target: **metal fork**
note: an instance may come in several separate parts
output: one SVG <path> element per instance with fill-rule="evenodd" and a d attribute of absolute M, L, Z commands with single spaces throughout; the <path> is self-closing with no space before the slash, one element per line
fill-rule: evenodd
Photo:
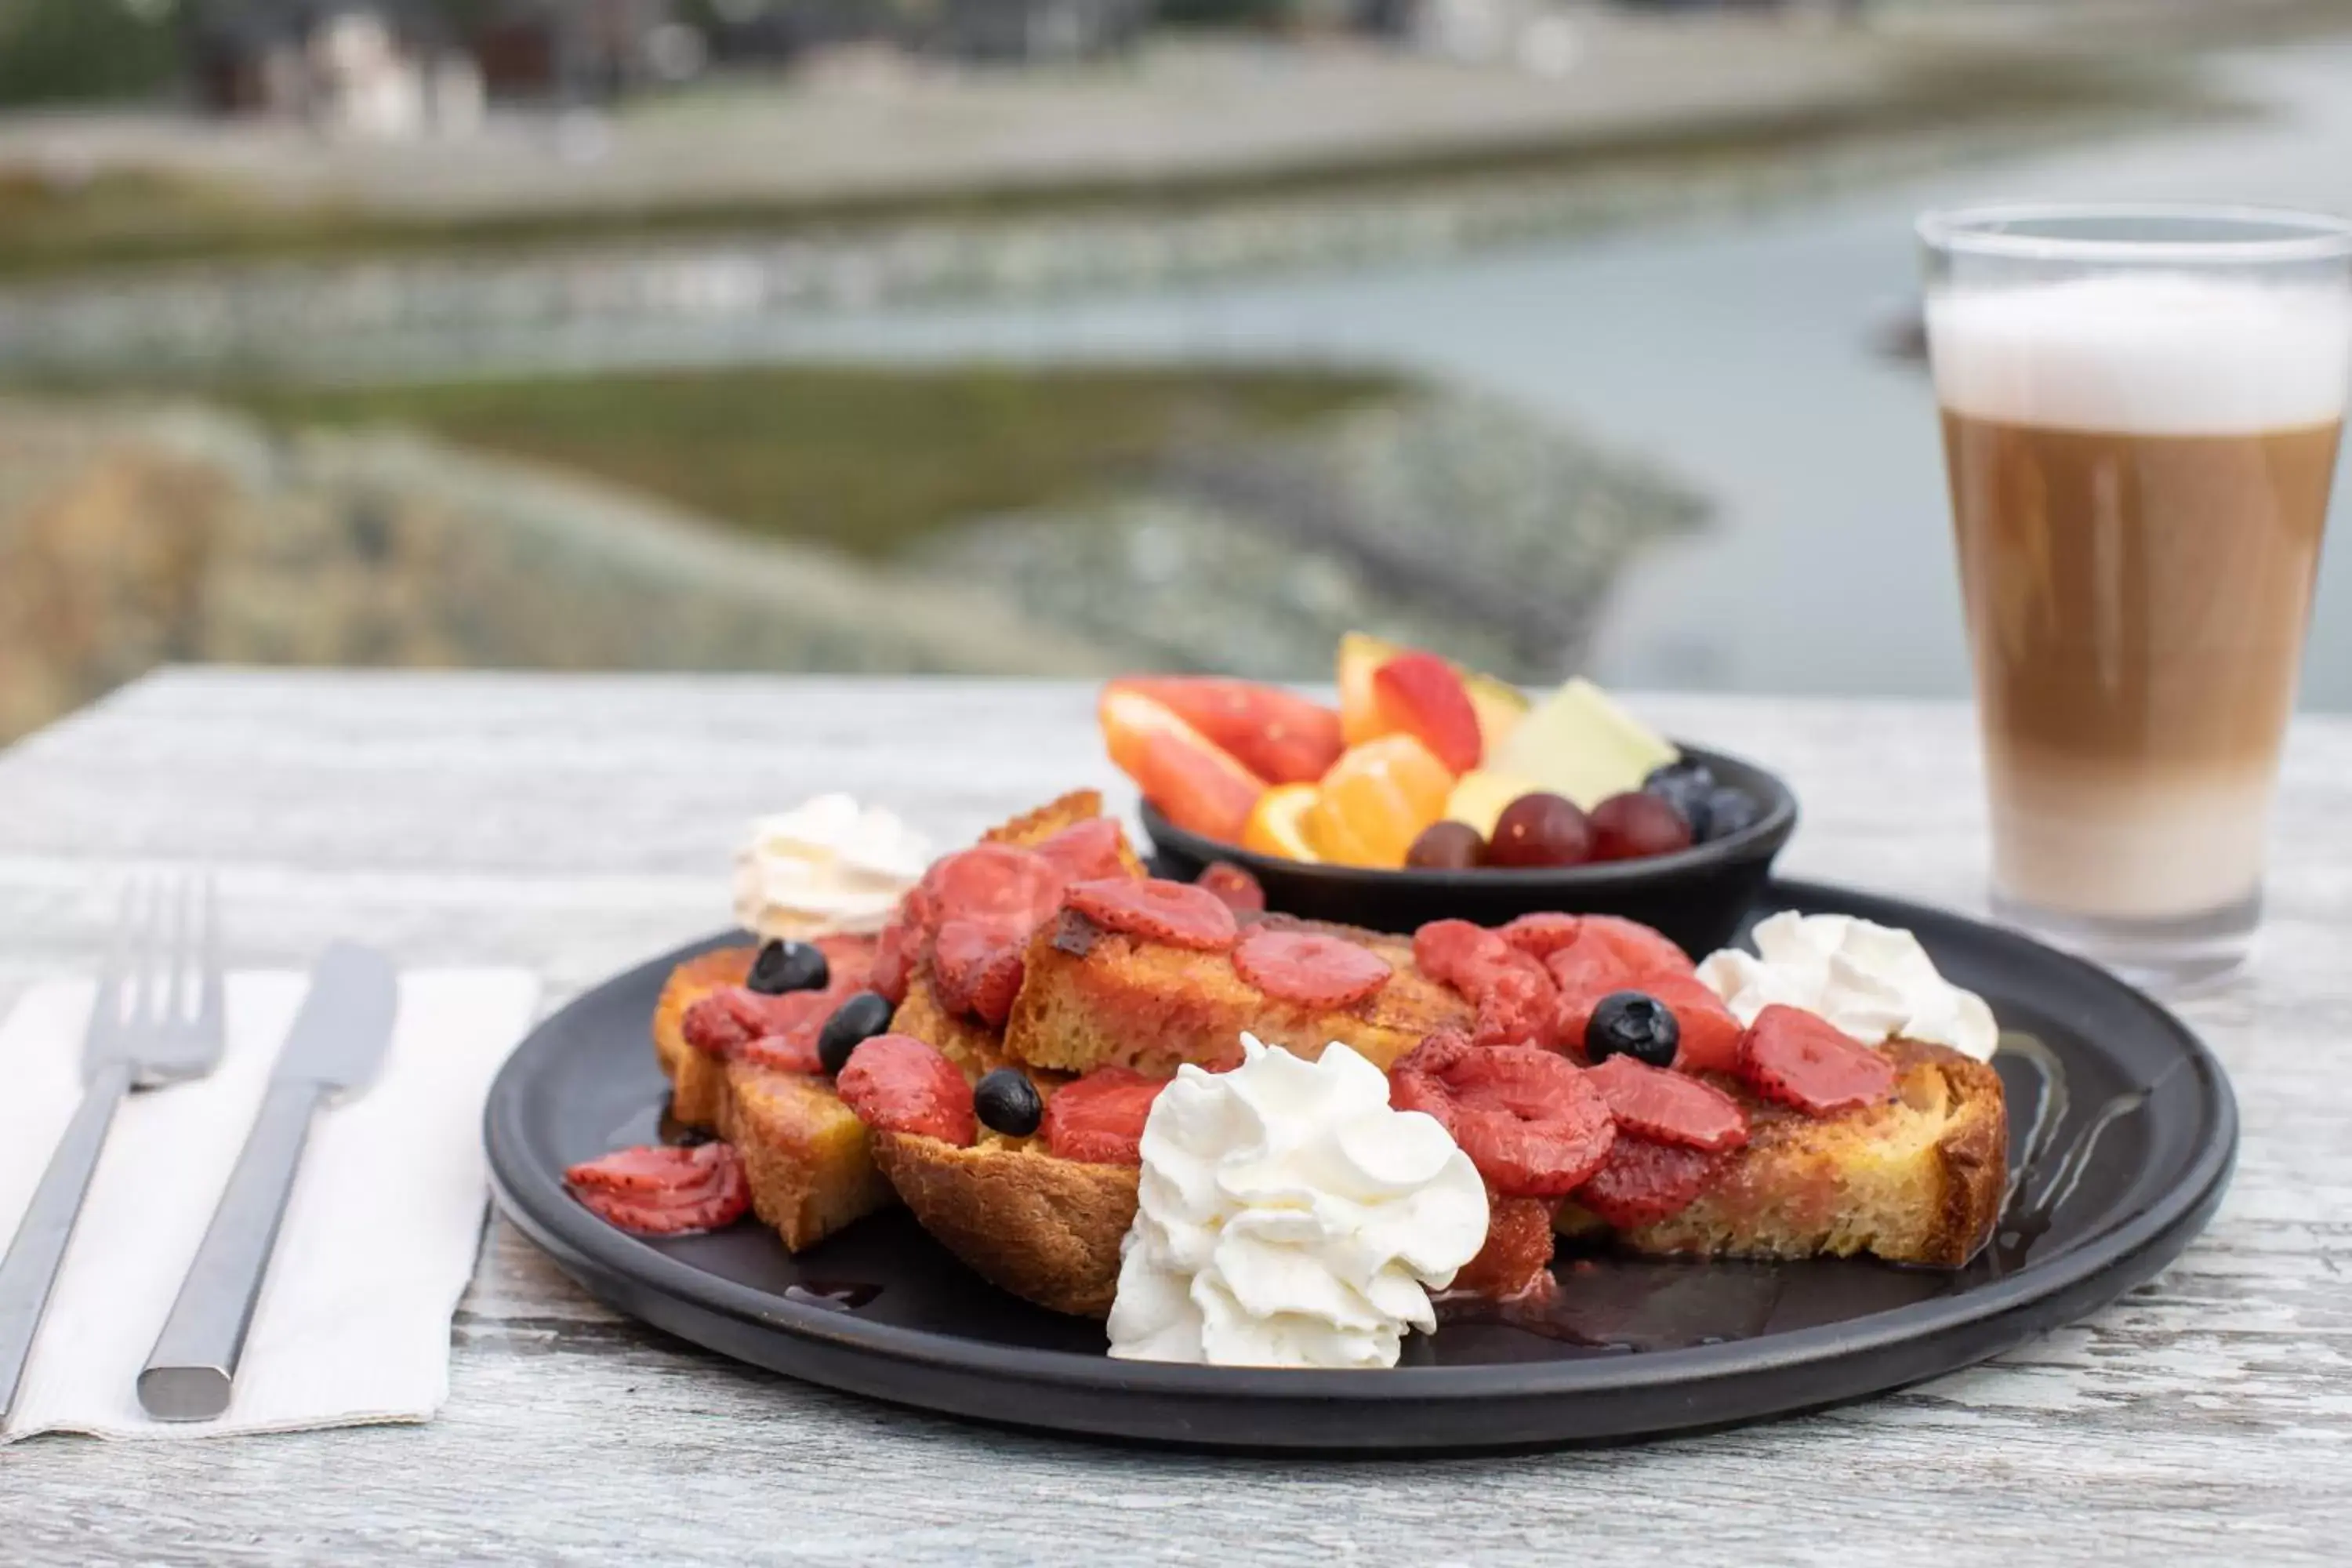
<path fill-rule="evenodd" d="M 133 882 L 125 888 L 108 963 L 101 973 L 81 1058 L 84 1097 L 47 1168 L 0 1268 L 0 1424 L 13 1409 L 33 1344 L 116 1110 L 128 1092 L 203 1078 L 217 1065 L 224 1048 L 224 980 L 219 946 L 216 886 L 209 875 Z"/>

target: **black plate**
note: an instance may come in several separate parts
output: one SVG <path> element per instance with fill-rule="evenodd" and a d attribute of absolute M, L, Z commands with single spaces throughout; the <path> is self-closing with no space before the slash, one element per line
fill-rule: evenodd
<path fill-rule="evenodd" d="M 1207 1369 L 1115 1362 L 1103 1355 L 1101 1326 L 1034 1309 L 982 1283 L 898 1211 L 871 1218 L 796 1258 L 758 1226 L 667 1242 L 641 1240 L 596 1221 L 561 1185 L 565 1164 L 655 1136 L 665 1093 L 646 1035 L 656 995 L 671 964 L 714 942 L 659 958 L 582 996 L 538 1027 L 500 1072 L 486 1110 L 488 1152 L 500 1207 L 573 1278 L 619 1310 L 740 1360 L 859 1394 L 955 1415 L 1067 1432 L 1221 1447 L 1404 1453 L 1620 1440 L 1773 1416 L 1875 1394 L 1974 1363 L 2111 1301 L 2177 1257 L 2220 1202 L 2235 1156 L 2236 1108 L 2221 1067 L 2178 1019 L 2100 970 L 2013 934 L 1921 907 L 1822 886 L 1777 882 L 1763 907 L 1850 912 L 1916 931 L 1949 978 L 1987 996 L 2005 1029 L 2039 1040 L 2040 1049 L 2001 1055 L 2012 1120 L 2013 1208 L 1994 1245 L 1966 1269 L 1945 1273 L 1841 1259 L 1776 1265 L 1647 1262 L 1609 1256 L 1559 1264 L 1571 1342 L 1499 1324 L 1457 1323 L 1408 1342 L 1407 1363 L 1389 1373 Z M 2028 1136 L 2052 1073 L 2065 1102 L 2044 1140 Z"/>
<path fill-rule="evenodd" d="M 1610 914 L 1633 919 L 1663 931 L 1688 952 L 1703 954 L 1728 942 L 1769 879 L 1772 862 L 1798 826 L 1797 800 L 1783 781 L 1766 769 L 1724 753 L 1683 744 L 1684 756 L 1708 764 L 1719 784 L 1740 790 L 1760 805 L 1758 821 L 1722 838 L 1668 855 L 1550 869 L 1390 869 L 1312 864 L 1256 853 L 1177 827 L 1146 802 L 1140 818 L 1169 875 L 1190 881 L 1211 860 L 1226 859 L 1249 868 L 1265 889 L 1270 910 L 1387 931 L 1410 932 L 1436 919 L 1455 918 L 1492 926 L 1537 910 Z"/>

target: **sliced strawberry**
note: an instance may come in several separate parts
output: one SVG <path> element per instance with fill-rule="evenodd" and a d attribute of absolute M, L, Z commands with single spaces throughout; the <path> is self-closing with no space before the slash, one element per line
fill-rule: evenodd
<path fill-rule="evenodd" d="M 1255 876 L 1245 868 L 1228 861 L 1220 860 L 1210 863 L 1196 879 L 1196 884 L 1215 896 L 1236 913 L 1261 912 L 1266 909 L 1265 896 L 1262 886 Z"/>
<path fill-rule="evenodd" d="M 1423 973 L 1442 983 L 1452 984 L 1450 977 L 1466 961 L 1483 951 L 1485 939 L 1493 933 L 1466 921 L 1448 919 L 1425 923 L 1415 931 L 1412 941 L 1414 963 Z"/>
<path fill-rule="evenodd" d="M 692 1148 L 646 1147 L 625 1150 L 567 1169 L 564 1179 L 576 1198 L 598 1216 L 620 1228 L 648 1235 L 678 1235 L 719 1228 L 739 1220 L 750 1208 L 750 1186 L 737 1151 L 726 1142 L 710 1142 Z"/>
<path fill-rule="evenodd" d="M 784 1034 L 763 1037 L 747 1042 L 734 1052 L 731 1058 L 771 1070 L 807 1074 L 818 1074 L 824 1070 L 816 1047 L 816 1026 Z"/>
<path fill-rule="evenodd" d="M 917 890 L 926 922 L 933 929 L 948 921 L 964 920 L 1031 931 L 1055 912 L 1069 879 L 1060 869 L 1035 852 L 1003 844 L 983 843 L 940 858 L 927 871 Z"/>
<path fill-rule="evenodd" d="M 1242 937 L 1232 953 L 1233 965 L 1241 977 L 1271 998 L 1321 1012 L 1350 1006 L 1380 992 L 1393 973 L 1390 963 L 1357 943 L 1328 934 L 1257 926 Z"/>
<path fill-rule="evenodd" d="M 1396 1109 L 1424 1111 L 1441 1121 L 1493 1188 L 1507 1196 L 1557 1197 L 1583 1182 L 1605 1157 L 1615 1131 L 1605 1103 L 1577 1068 L 1550 1051 L 1522 1046 L 1477 1047 L 1457 1033 L 1441 1032 L 1424 1041 L 1391 1068 L 1391 1103 Z"/>
<path fill-rule="evenodd" d="M 1674 1066 L 1684 1072 L 1733 1070 L 1742 1027 L 1719 997 L 1693 976 L 1677 972 L 1653 972 L 1627 977 L 1613 974 L 1602 979 L 1587 979 L 1580 987 L 1560 989 L 1553 1038 L 1559 1047 L 1580 1053 L 1585 1049 L 1585 1033 L 1594 1008 L 1607 996 L 1623 991 L 1640 992 L 1652 997 L 1674 1014 L 1681 1040 Z"/>
<path fill-rule="evenodd" d="M 1125 835 L 1116 819 L 1094 816 L 1055 834 L 1034 847 L 1034 853 L 1059 871 L 1070 882 L 1131 875 L 1121 851 L 1126 847 Z"/>
<path fill-rule="evenodd" d="M 680 1025 L 682 1036 L 688 1044 L 710 1055 L 731 1058 L 754 1040 L 790 1035 L 813 1017 L 820 1020 L 830 1009 L 826 998 L 835 1001 L 847 993 L 830 985 L 824 992 L 803 991 L 770 995 L 736 986 L 723 988 L 698 1000 L 687 1009 Z"/>
<path fill-rule="evenodd" d="M 1373 671 L 1372 687 L 1380 718 L 1388 729 L 1413 734 L 1453 773 L 1459 774 L 1476 768 L 1483 755 L 1484 743 L 1476 714 L 1460 674 L 1446 661 L 1427 652 L 1407 651 L 1391 658 Z"/>
<path fill-rule="evenodd" d="M 1506 1197 L 1490 1193 L 1487 1237 L 1479 1253 L 1453 1278 L 1451 1291 L 1495 1301 L 1514 1300 L 1547 1284 L 1554 1243 L 1550 1202 L 1537 1198 Z"/>
<path fill-rule="evenodd" d="M 1277 687 L 1234 679 L 1207 677 L 1130 677 L 1113 681 L 1108 689 L 1133 693 L 1160 704 L 1259 777 L 1274 784 L 1318 781 L 1343 750 L 1339 715 L 1330 709 Z"/>
<path fill-rule="evenodd" d="M 1798 1008 L 1776 1005 L 1763 1008 L 1738 1045 L 1736 1069 L 1741 1080 L 1761 1096 L 1816 1116 L 1825 1116 L 1885 1101 L 1893 1096 L 1897 1074 L 1884 1054 L 1850 1037 L 1822 1016 Z"/>
<path fill-rule="evenodd" d="M 1120 879 L 1075 884 L 1067 891 L 1066 906 L 1106 929 L 1139 939 L 1202 951 L 1220 951 L 1234 945 L 1239 931 L 1232 910 L 1213 893 L 1200 887 L 1156 879 L 1139 881 Z"/>
<path fill-rule="evenodd" d="M 1473 970 L 1462 988 L 1477 1007 L 1472 1039 L 1480 1046 L 1534 1046 L 1549 1049 L 1555 1042 L 1559 1001 L 1556 990 L 1540 972 L 1501 965 Z"/>
<path fill-rule="evenodd" d="M 1664 1221 L 1684 1211 L 1712 1184 L 1727 1162 L 1727 1155 L 1657 1142 L 1621 1131 L 1607 1160 L 1574 1194 L 1574 1200 L 1612 1227 L 1628 1230 Z"/>
<path fill-rule="evenodd" d="M 1546 966 L 1563 993 L 1580 990 L 1601 979 L 1629 981 L 1657 973 L 1696 973 L 1696 965 L 1678 945 L 1651 928 L 1619 917 L 1590 914 L 1581 918 L 1575 940 L 1546 954 Z"/>
<path fill-rule="evenodd" d="M 951 920 L 941 924 L 932 946 L 932 972 L 940 1004 L 951 1013 L 973 1015 L 994 1027 L 1003 1025 L 1024 977 L 1026 934 L 1013 935 L 978 921 Z"/>
<path fill-rule="evenodd" d="M 1118 1068 L 1101 1068 L 1053 1091 L 1045 1105 L 1040 1133 L 1048 1151 L 1058 1157 L 1088 1163 L 1139 1165 L 1139 1142 L 1152 1105 L 1168 1082 Z"/>
<path fill-rule="evenodd" d="M 1587 1077 L 1607 1103 L 1621 1132 L 1713 1152 L 1743 1147 L 1748 1137 L 1748 1119 L 1737 1101 L 1715 1087 L 1689 1075 L 1652 1067 L 1621 1053 L 1587 1070 Z"/>
<path fill-rule="evenodd" d="M 1574 944 L 1581 934 L 1585 917 L 1558 912 L 1539 912 L 1519 916 L 1497 929 L 1496 933 L 1504 942 L 1542 962 L 1553 954 Z"/>
<path fill-rule="evenodd" d="M 845 995 L 870 986 L 870 978 L 878 950 L 878 939 L 871 934 L 818 936 L 814 944 L 828 961 L 827 989 L 839 989 Z"/>
<path fill-rule="evenodd" d="M 1111 760 L 1175 826 L 1222 842 L 1238 842 L 1251 812 L 1267 787 L 1266 782 L 1160 702 L 1115 684 L 1103 692 L 1097 711 Z"/>
<path fill-rule="evenodd" d="M 931 1045 L 906 1035 L 884 1034 L 859 1042 L 835 1079 L 839 1097 L 864 1123 L 878 1131 L 919 1134 L 967 1147 L 976 1140 L 977 1125 L 971 1086 L 958 1069 Z"/>
<path fill-rule="evenodd" d="M 883 929 L 877 941 L 867 984 L 896 1006 L 904 1001 L 915 970 L 920 960 L 923 940 L 923 926 L 903 909 Z"/>
<path fill-rule="evenodd" d="M 1496 931 L 1450 920 L 1426 923 L 1414 935 L 1415 965 L 1431 977 L 1451 986 L 1478 1009 L 1474 1041 L 1481 1045 L 1552 1045 L 1556 1039 L 1557 993 L 1538 960 Z"/>

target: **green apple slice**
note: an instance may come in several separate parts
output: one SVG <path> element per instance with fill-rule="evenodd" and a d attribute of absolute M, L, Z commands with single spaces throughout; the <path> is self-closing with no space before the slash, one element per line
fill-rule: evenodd
<path fill-rule="evenodd" d="M 1640 789 L 1648 773 L 1679 755 L 1675 747 L 1621 708 L 1595 685 L 1580 678 L 1571 679 L 1528 711 L 1486 762 L 1487 769 L 1529 780 L 1538 788 L 1562 795 L 1588 811 L 1610 795 Z"/>

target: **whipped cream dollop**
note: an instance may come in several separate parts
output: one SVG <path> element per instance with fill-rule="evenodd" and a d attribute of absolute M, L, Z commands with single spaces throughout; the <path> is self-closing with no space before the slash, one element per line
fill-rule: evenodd
<path fill-rule="evenodd" d="M 887 808 L 862 805 L 847 794 L 827 794 L 813 798 L 789 812 L 758 819 L 737 857 L 733 883 L 734 912 L 740 925 L 767 938 L 802 939 L 827 933 L 879 930 L 906 891 L 920 879 L 931 858 L 927 841 Z"/>
<path fill-rule="evenodd" d="M 1698 975 L 1745 1025 L 1769 1005 L 1787 1005 L 1815 1012 L 1854 1038 L 1874 1045 L 1900 1037 L 1944 1045 L 1979 1060 L 1990 1060 L 1997 1047 L 1999 1026 L 1983 999 L 1944 980 L 1913 933 L 1842 914 L 1803 916 L 1792 910 L 1771 915 L 1753 928 L 1757 954 L 1728 948 L 1712 954 L 1698 966 Z"/>
<path fill-rule="evenodd" d="M 1387 1076 L 1348 1047 L 1333 1042 L 1314 1063 L 1243 1034 L 1244 1065 L 1221 1075 L 1186 1065 L 1153 1103 L 1142 1138 L 1139 1213 L 1123 1244 L 1121 1270 L 1108 1324 L 1112 1357 L 1200 1364 L 1342 1368 L 1394 1366 L 1407 1329 L 1434 1330 L 1431 1290 L 1443 1289 L 1485 1245 L 1487 1197 L 1476 1170 L 1434 1118 L 1391 1109 Z"/>

